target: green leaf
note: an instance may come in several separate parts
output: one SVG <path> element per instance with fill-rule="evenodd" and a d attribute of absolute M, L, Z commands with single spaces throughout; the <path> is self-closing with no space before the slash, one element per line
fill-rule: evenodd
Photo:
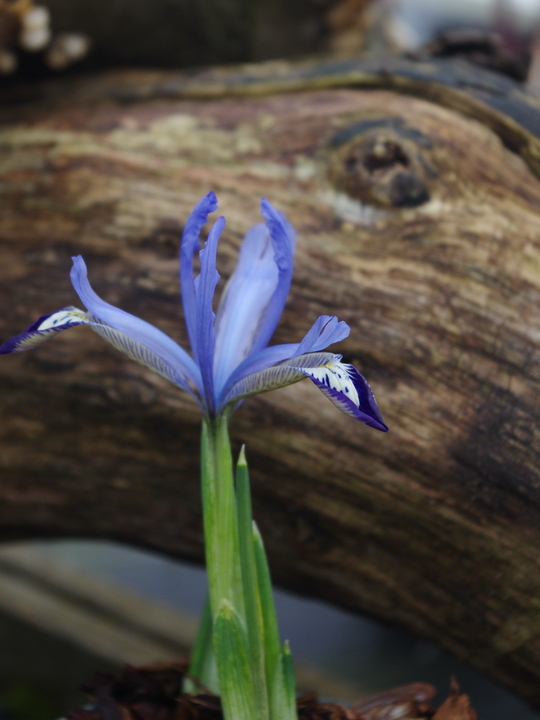
<path fill-rule="evenodd" d="M 239 616 L 229 601 L 223 600 L 220 605 L 214 625 L 214 646 L 220 677 L 221 698 L 224 716 L 230 720 L 252 720 L 255 716 L 255 703 L 247 645 L 247 636 Z"/>
<path fill-rule="evenodd" d="M 252 525 L 252 512 L 249 479 L 249 474 L 244 447 L 242 447 L 237 465 L 236 476 L 236 489 L 239 545 L 246 621 L 248 648 L 253 684 L 256 707 L 256 717 L 260 720 L 268 720 L 269 716 L 268 694 L 266 682 L 264 650 L 264 630 L 258 588 Z"/>
<path fill-rule="evenodd" d="M 266 684 L 270 695 L 272 695 L 271 685 L 274 679 L 277 661 L 281 651 L 279 633 L 270 573 L 262 538 L 255 522 L 253 522 L 252 529 L 253 548 L 254 550 L 260 608 L 263 630 Z"/>
<path fill-rule="evenodd" d="M 297 718 L 296 701 L 296 683 L 293 658 L 290 649 L 288 640 L 286 640 L 283 646 L 283 650 L 281 656 L 281 660 L 285 691 L 287 698 L 288 705 L 291 718 Z"/>
<path fill-rule="evenodd" d="M 213 646 L 212 628 L 213 624 L 209 597 L 207 597 L 200 620 L 196 640 L 192 650 L 188 672 L 189 675 L 197 680 L 206 688 L 219 695 L 219 686 Z M 190 679 L 185 678 L 183 688 L 183 692 L 200 692 L 200 687 Z"/>
<path fill-rule="evenodd" d="M 285 642 L 283 649 L 277 658 L 272 685 L 271 708 L 272 712 L 271 716 L 272 720 L 298 720 L 295 687 L 295 681 L 293 661 L 288 642 Z"/>

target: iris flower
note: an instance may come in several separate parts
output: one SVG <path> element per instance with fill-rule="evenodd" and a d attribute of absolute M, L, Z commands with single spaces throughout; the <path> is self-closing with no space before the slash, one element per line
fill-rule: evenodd
<path fill-rule="evenodd" d="M 341 363 L 341 356 L 323 351 L 331 344 L 341 341 L 349 335 L 350 327 L 333 316 L 320 315 L 301 342 L 267 347 L 286 304 L 292 277 L 295 234 L 287 219 L 263 198 L 260 212 L 266 222 L 250 228 L 242 244 L 236 269 L 225 288 L 215 315 L 213 309 L 215 288 L 220 277 L 216 268 L 217 245 L 226 221 L 221 216 L 209 232 L 204 248 L 200 250 L 199 234 L 210 213 L 217 209 L 217 197 L 211 191 L 194 208 L 184 228 L 180 253 L 180 279 L 185 321 L 193 356 L 158 328 L 102 300 L 91 287 L 83 257 L 73 257 L 70 281 L 87 311 L 70 306 L 41 317 L 26 330 L 0 346 L 0 354 L 30 350 L 63 330 L 85 324 L 119 350 L 193 396 L 208 419 L 219 417 L 235 407 L 245 397 L 286 386 L 308 377 L 340 410 L 372 427 L 383 431 L 387 429 L 368 383 L 353 365 Z M 193 264 L 194 254 L 199 248 L 200 274 L 194 278 Z"/>

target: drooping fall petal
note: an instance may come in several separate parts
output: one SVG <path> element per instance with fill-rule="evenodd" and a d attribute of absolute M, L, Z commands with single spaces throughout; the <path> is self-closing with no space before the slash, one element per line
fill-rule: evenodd
<path fill-rule="evenodd" d="M 222 407 L 249 396 L 266 392 L 293 384 L 304 379 L 305 375 L 302 368 L 307 367 L 315 370 L 341 357 L 328 353 L 315 353 L 290 359 L 246 376 L 234 385 L 223 399 Z"/>
<path fill-rule="evenodd" d="M 87 325 L 91 323 L 85 312 L 73 306 L 68 306 L 57 311 L 40 317 L 23 332 L 9 339 L 0 346 L 0 354 L 4 354 L 21 352 L 33 349 L 42 343 L 50 339 L 63 330 L 80 325 Z"/>
<path fill-rule="evenodd" d="M 358 420 L 376 429 L 386 432 L 388 428 L 384 422 L 369 384 L 353 365 L 336 362 L 332 362 L 322 367 L 316 368 L 298 368 L 304 375 L 310 378 L 323 393 L 331 400 L 333 404 L 345 413 Z"/>
<path fill-rule="evenodd" d="M 300 343 L 292 343 L 268 347 L 246 358 L 234 371 L 228 379 L 219 397 L 218 405 L 223 406 L 224 398 L 235 394 L 233 387 L 249 375 L 257 373 L 297 356 L 323 351 L 328 345 L 342 340 L 350 334 L 350 328 L 346 323 L 338 321 L 335 316 L 320 316 L 315 322 Z"/>
<path fill-rule="evenodd" d="M 87 268 L 81 256 L 73 258 L 73 266 L 71 272 L 72 283 L 81 300 L 91 314 L 103 324 L 108 326 L 131 339 L 133 343 L 137 343 L 159 358 L 167 365 L 175 370 L 175 376 L 183 378 L 183 388 L 187 389 L 192 385 L 198 389 L 202 386 L 199 368 L 192 358 L 171 338 L 153 325 L 102 300 L 91 288 L 87 275 Z M 135 345 L 131 346 L 135 353 Z"/>

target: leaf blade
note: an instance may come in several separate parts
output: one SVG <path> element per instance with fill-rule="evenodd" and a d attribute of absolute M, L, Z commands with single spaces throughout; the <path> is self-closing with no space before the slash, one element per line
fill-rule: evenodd
<path fill-rule="evenodd" d="M 252 720 L 255 716 L 255 704 L 247 646 L 247 636 L 238 614 L 228 600 L 223 600 L 220 605 L 214 625 L 214 646 L 217 664 L 220 669 L 220 688 L 224 717 L 236 720 Z"/>
<path fill-rule="evenodd" d="M 269 714 L 268 693 L 265 670 L 264 631 L 255 560 L 252 525 L 252 512 L 249 479 L 249 474 L 244 447 L 242 447 L 236 469 L 236 490 L 240 565 L 241 565 L 248 647 L 256 706 L 256 717 L 262 720 L 268 720 Z"/>

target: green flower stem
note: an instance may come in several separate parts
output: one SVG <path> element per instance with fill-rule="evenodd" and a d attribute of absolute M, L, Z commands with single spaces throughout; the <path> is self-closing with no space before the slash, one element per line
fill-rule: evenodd
<path fill-rule="evenodd" d="M 222 415 L 215 419 L 203 420 L 201 448 L 201 472 L 206 559 L 214 649 L 221 699 L 225 720 L 255 720 L 255 696 L 250 667 L 240 560 L 236 498 L 233 476 L 233 466 L 228 431 L 228 415 Z"/>
<path fill-rule="evenodd" d="M 220 609 L 220 605 L 223 600 L 229 601 L 240 617 L 244 617 L 244 606 L 242 592 L 241 570 L 239 563 L 238 534 L 232 458 L 228 433 L 228 415 L 222 415 L 213 420 L 205 419 L 202 427 L 201 460 L 203 510 L 207 573 L 209 585 L 210 605 L 214 621 Z"/>

